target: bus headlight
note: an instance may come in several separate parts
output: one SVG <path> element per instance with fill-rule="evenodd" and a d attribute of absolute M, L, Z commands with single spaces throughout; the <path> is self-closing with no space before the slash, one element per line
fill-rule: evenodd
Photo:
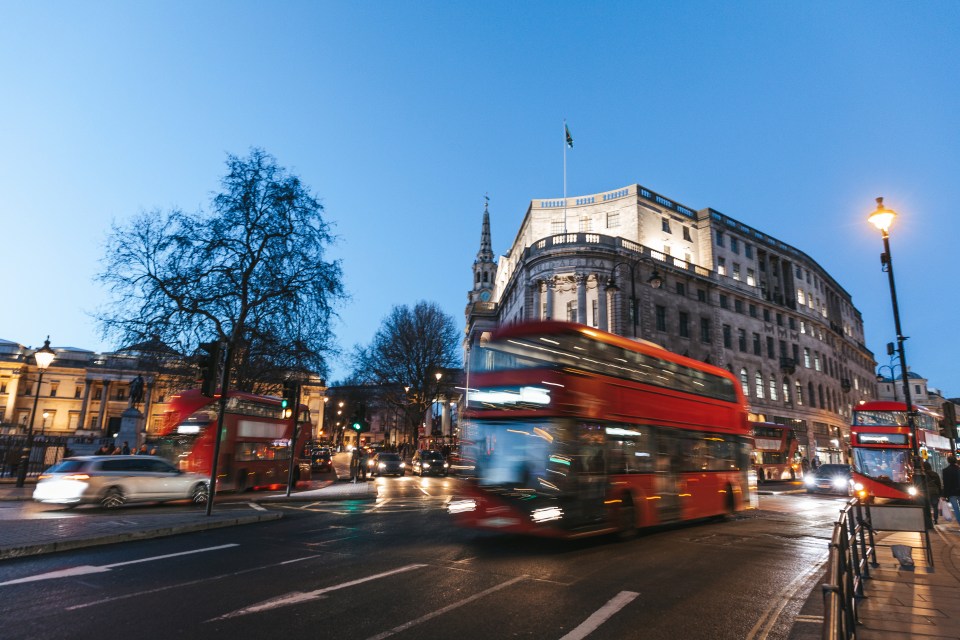
<path fill-rule="evenodd" d="M 804 477 L 804 484 L 808 487 L 812 487 L 814 486 L 816 481 L 816 477 L 811 474 L 809 474 Z"/>
<path fill-rule="evenodd" d="M 907 493 L 911 496 L 916 496 L 918 492 L 917 491 L 916 487 L 912 486 L 907 489 Z"/>
<path fill-rule="evenodd" d="M 475 511 L 477 507 L 476 501 L 472 499 L 466 499 L 462 500 L 451 501 L 448 505 L 448 513 L 452 514 Z"/>
<path fill-rule="evenodd" d="M 861 482 L 856 482 L 854 485 L 854 489 L 858 492 L 862 492 L 864 490 L 864 486 Z"/>
<path fill-rule="evenodd" d="M 531 512 L 531 518 L 535 523 L 539 523 L 561 519 L 563 515 L 562 509 L 558 507 L 547 507 L 545 508 L 537 509 Z"/>

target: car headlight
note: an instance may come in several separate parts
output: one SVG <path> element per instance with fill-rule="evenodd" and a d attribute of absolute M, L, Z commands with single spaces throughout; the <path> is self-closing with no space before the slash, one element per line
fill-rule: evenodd
<path fill-rule="evenodd" d="M 380 469 L 384 469 L 386 468 L 386 464 L 381 462 L 378 466 L 379 466 Z"/>
<path fill-rule="evenodd" d="M 444 468 L 448 468 L 449 466 L 449 464 L 445 462 L 444 462 L 443 466 Z"/>
<path fill-rule="evenodd" d="M 835 488 L 840 489 L 845 489 L 849 487 L 849 479 L 839 476 L 833 479 L 832 483 Z"/>
<path fill-rule="evenodd" d="M 907 489 L 907 493 L 911 496 L 916 496 L 918 492 L 917 491 L 916 487 L 912 486 Z"/>
<path fill-rule="evenodd" d="M 422 462 L 422 467 L 425 468 L 430 468 L 430 464 L 425 462 L 423 464 Z"/>
<path fill-rule="evenodd" d="M 815 476 L 811 475 L 807 475 L 804 479 L 804 484 L 809 487 L 815 486 L 816 480 Z"/>
<path fill-rule="evenodd" d="M 405 468 L 405 463 L 403 462 L 401 462 L 399 466 L 401 467 L 399 468 Z"/>

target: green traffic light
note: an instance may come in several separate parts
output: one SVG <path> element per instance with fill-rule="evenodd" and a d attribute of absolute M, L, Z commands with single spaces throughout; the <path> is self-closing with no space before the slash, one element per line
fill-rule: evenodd
<path fill-rule="evenodd" d="M 281 400 L 281 408 L 286 409 L 288 405 L 288 400 L 285 398 Z"/>
<path fill-rule="evenodd" d="M 354 422 L 351 426 L 354 430 L 359 431 L 362 429 L 362 425 L 358 422 Z"/>

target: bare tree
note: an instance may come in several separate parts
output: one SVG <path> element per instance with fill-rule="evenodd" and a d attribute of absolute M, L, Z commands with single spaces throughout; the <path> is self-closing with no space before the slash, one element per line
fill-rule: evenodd
<path fill-rule="evenodd" d="M 352 380 L 380 385 L 383 389 L 384 402 L 397 408 L 404 416 L 405 431 L 411 441 L 416 437 L 415 429 L 438 393 L 441 383 L 435 375 L 445 369 L 460 367 L 460 340 L 453 319 L 442 312 L 435 303 L 420 301 L 412 309 L 405 305 L 394 307 L 389 315 L 384 319 L 369 347 L 354 347 Z"/>
<path fill-rule="evenodd" d="M 336 352 L 330 323 L 337 305 L 345 298 L 340 261 L 325 261 L 325 249 L 337 240 L 322 215 L 323 207 L 296 175 L 291 175 L 263 150 L 253 148 L 246 159 L 229 155 L 221 192 L 212 196 L 210 212 L 185 213 L 180 210 L 142 212 L 124 226 L 113 225 L 99 279 L 108 286 L 113 299 L 96 313 L 104 337 L 128 344 L 155 337 L 181 354 L 193 354 L 200 342 L 216 340 L 228 343 L 233 356 L 231 385 L 246 391 L 260 391 L 273 386 L 291 370 L 327 375 L 326 359 Z"/>

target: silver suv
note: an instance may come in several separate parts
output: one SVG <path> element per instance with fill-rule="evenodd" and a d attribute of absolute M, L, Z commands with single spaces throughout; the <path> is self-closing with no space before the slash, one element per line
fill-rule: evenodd
<path fill-rule="evenodd" d="M 197 504 L 204 504 L 208 498 L 208 479 L 200 475 L 181 471 L 162 458 L 142 455 L 110 455 L 106 456 L 80 456 L 67 458 L 45 471 L 39 478 L 32 497 L 35 501 L 73 506 L 85 503 L 97 503 L 106 508 L 116 508 L 128 502 L 161 501 L 188 499 Z"/>

